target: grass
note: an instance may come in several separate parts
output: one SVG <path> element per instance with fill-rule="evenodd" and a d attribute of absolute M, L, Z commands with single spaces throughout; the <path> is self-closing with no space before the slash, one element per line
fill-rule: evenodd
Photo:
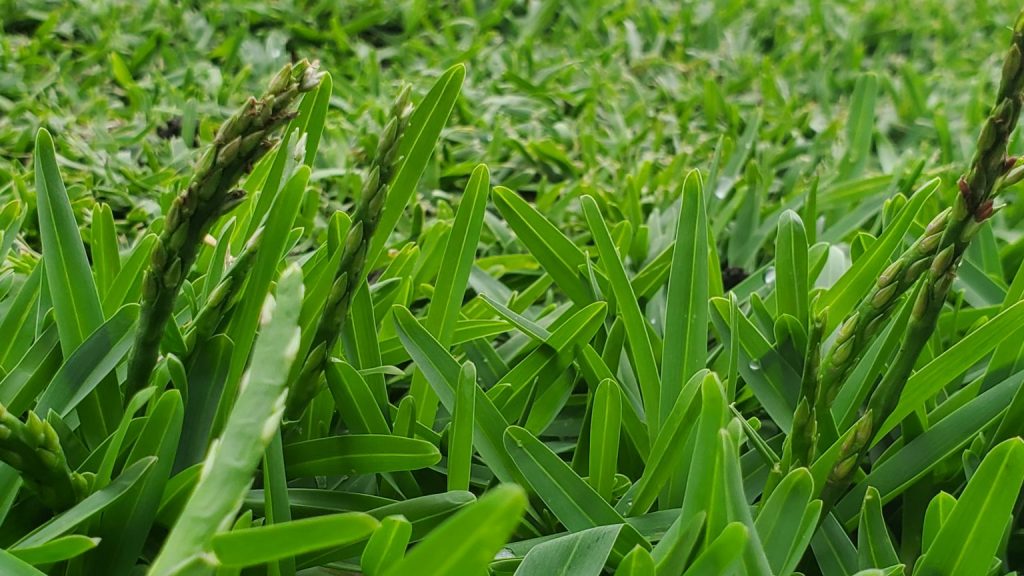
<path fill-rule="evenodd" d="M 0 497 L 0 571 L 6 574 L 544 574 L 913 576 L 1014 574 L 1024 566 L 1022 530 L 1024 254 L 1020 192 L 1021 25 L 1013 3 L 679 2 L 509 2 L 297 3 L 0 2 Z"/>

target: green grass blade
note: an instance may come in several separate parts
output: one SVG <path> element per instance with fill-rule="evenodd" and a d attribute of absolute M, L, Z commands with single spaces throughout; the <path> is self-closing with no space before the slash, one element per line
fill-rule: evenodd
<path fill-rule="evenodd" d="M 600 259 L 611 284 L 619 314 L 623 319 L 635 369 L 642 393 L 648 428 L 652 438 L 657 437 L 658 423 L 660 411 L 660 377 L 647 324 L 615 248 L 604 219 L 599 210 L 596 202 L 591 196 L 584 196 L 581 200 L 585 216 L 591 229 Z"/>
<path fill-rule="evenodd" d="M 588 285 L 578 271 L 586 262 L 586 257 L 574 242 L 568 238 L 553 224 L 538 211 L 514 192 L 504 187 L 499 186 L 494 188 L 494 202 L 507 223 L 515 233 L 517 238 L 537 260 L 554 281 L 575 304 L 585 305 L 594 301 Z"/>
<path fill-rule="evenodd" d="M 704 367 L 707 361 L 708 312 L 709 287 L 707 274 L 708 266 L 708 231 L 702 183 L 698 172 L 690 172 L 686 178 L 696 180 L 693 194 L 684 194 L 681 203 L 666 297 L 664 348 L 661 372 L 660 420 L 662 424 L 666 421 L 685 383 L 691 376 Z M 683 191 L 689 189 L 688 183 L 683 183 Z"/>
<path fill-rule="evenodd" d="M 360 559 L 360 566 L 365 576 L 379 576 L 384 574 L 393 566 L 403 558 L 412 533 L 412 524 L 402 516 L 389 516 L 382 519 L 379 526 L 370 537 Z"/>
<path fill-rule="evenodd" d="M 431 466 L 439 462 L 441 456 L 436 446 L 424 440 L 388 435 L 365 434 L 361 435 L 352 434 L 304 441 L 285 446 L 284 453 L 287 474 L 290 478 L 318 476 L 336 476 L 414 470 Z"/>
<path fill-rule="evenodd" d="M 997 446 L 985 457 L 926 553 L 915 566 L 914 575 L 926 576 L 940 574 L 954 576 L 965 576 L 985 573 L 991 565 L 993 557 L 1001 545 L 1002 537 L 1009 523 L 1013 507 L 1024 479 L 1024 441 L 1016 437 Z"/>
<path fill-rule="evenodd" d="M 528 576 L 537 574 L 586 576 L 600 576 L 621 530 L 624 525 L 614 525 L 592 528 L 542 543 L 529 551 L 516 571 L 517 575 Z"/>
<path fill-rule="evenodd" d="M 614 380 L 604 380 L 600 384 L 594 397 L 591 419 L 589 462 L 589 481 L 601 497 L 607 501 L 611 500 L 617 466 L 621 420 L 621 395 Z"/>
<path fill-rule="evenodd" d="M 364 513 L 350 512 L 273 524 L 268 526 L 241 529 L 219 534 L 213 538 L 212 549 L 219 563 L 224 566 L 237 567 L 255 566 L 318 550 L 348 545 L 368 538 L 380 523 L 374 518 Z"/>
<path fill-rule="evenodd" d="M 399 562 L 386 572 L 386 576 L 445 576 L 451 574 L 476 574 L 483 573 L 496 554 L 506 542 L 520 522 L 528 502 L 522 489 L 514 485 L 503 485 L 488 492 L 477 502 L 463 509 L 431 532 L 428 537 L 415 547 Z"/>
<path fill-rule="evenodd" d="M 466 72 L 465 65 L 458 64 L 448 69 L 437 81 L 421 102 L 415 107 L 399 146 L 399 153 L 404 159 L 398 167 L 390 187 L 375 235 L 367 252 L 367 262 L 373 263 L 377 261 L 415 191 L 415 187 L 429 160 L 442 131 L 457 101 Z"/>
<path fill-rule="evenodd" d="M 469 490 L 473 453 L 473 432 L 475 425 L 476 396 L 479 393 L 475 365 L 471 362 L 465 362 L 460 372 L 456 392 L 456 399 L 449 432 L 447 466 L 447 488 L 449 490 Z"/>
<path fill-rule="evenodd" d="M 479 165 L 473 172 L 462 196 L 452 229 L 449 235 L 444 251 L 445 256 L 441 263 L 424 326 L 443 345 L 450 344 L 459 314 L 479 242 L 490 189 L 490 175 L 485 165 Z M 417 404 L 419 421 L 427 425 L 432 424 L 436 415 L 437 396 L 421 374 L 416 373 L 413 378 L 410 392 Z"/>
<path fill-rule="evenodd" d="M 298 317 L 302 301 L 302 279 L 300 269 L 291 265 L 278 282 L 276 302 L 268 297 L 264 315 L 263 328 L 256 343 L 253 361 L 222 435 L 215 447 L 211 448 L 203 467 L 203 474 L 153 564 L 150 573 L 154 575 L 172 574 L 191 562 L 205 562 L 197 556 L 208 550 L 213 535 L 230 525 L 248 487 L 253 472 L 277 428 L 283 411 L 287 376 L 296 353 L 299 339 Z"/>

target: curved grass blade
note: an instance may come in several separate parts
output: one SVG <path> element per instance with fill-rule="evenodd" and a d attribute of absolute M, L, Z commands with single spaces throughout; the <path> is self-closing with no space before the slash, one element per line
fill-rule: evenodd
<path fill-rule="evenodd" d="M 350 512 L 341 514 L 322 516 L 252 528 L 245 528 L 216 535 L 212 542 L 212 549 L 220 566 L 243 567 L 260 565 L 318 550 L 349 545 L 368 538 L 379 524 L 375 518 L 365 513 Z"/>
<path fill-rule="evenodd" d="M 379 576 L 383 574 L 403 558 L 411 536 L 412 524 L 401 515 L 383 517 L 379 526 L 370 537 L 360 559 L 360 566 L 365 576 Z"/>
<path fill-rule="evenodd" d="M 395 172 L 375 234 L 367 251 L 367 262 L 372 263 L 377 261 L 415 191 L 415 187 L 427 164 L 438 139 L 456 103 L 466 72 L 465 65 L 457 64 L 447 70 L 437 81 L 421 102 L 415 106 L 399 146 L 399 155 L 404 158 Z"/>
<path fill-rule="evenodd" d="M 547 541 L 531 549 L 524 558 L 515 573 L 521 576 L 528 576 L 542 574 L 554 576 L 600 576 L 621 530 L 624 525 L 612 525 L 592 528 Z"/>
<path fill-rule="evenodd" d="M 660 403 L 660 377 L 646 320 L 640 310 L 637 300 L 614 245 L 603 217 L 593 197 L 584 195 L 581 199 L 584 213 L 592 232 L 599 256 L 612 288 L 619 314 L 623 320 L 637 378 L 639 382 L 650 436 L 656 438 L 659 425 Z"/>
<path fill-rule="evenodd" d="M 288 445 L 284 449 L 286 472 L 290 478 L 316 476 L 320 475 L 327 476 L 366 474 L 420 469 L 438 463 L 441 456 L 436 446 L 424 440 L 388 435 L 367 434 L 336 436 L 311 440 Z"/>
<path fill-rule="evenodd" d="M 395 306 L 394 311 L 395 325 L 400 339 L 419 369 L 424 375 L 447 410 L 452 413 L 455 409 L 456 387 L 461 367 L 405 307 Z M 509 482 L 517 480 L 516 467 L 505 448 L 502 439 L 507 422 L 486 394 L 476 394 L 476 402 L 474 424 L 474 446 L 481 458 L 500 481 Z"/>
<path fill-rule="evenodd" d="M 479 242 L 490 189 L 490 175 L 485 165 L 479 165 L 473 171 L 461 199 L 451 232 L 448 236 L 444 251 L 445 256 L 441 263 L 431 300 L 423 326 L 443 345 L 450 345 L 466 291 L 471 269 Z M 438 398 L 421 373 L 414 373 L 410 393 L 417 403 L 419 421 L 429 426 L 435 420 Z"/>
<path fill-rule="evenodd" d="M 451 574 L 480 574 L 485 572 L 488 565 L 519 524 L 528 503 L 526 496 L 522 489 L 514 485 L 502 485 L 488 492 L 477 502 L 460 511 L 433 530 L 399 562 L 386 572 L 386 576 L 445 576 Z"/>
<path fill-rule="evenodd" d="M 1001 545 L 1003 535 L 1012 516 L 1012 510 L 1024 480 L 1024 440 L 1016 438 L 1005 441 L 994 448 L 985 457 L 929 548 L 916 565 L 914 574 L 924 576 L 939 574 L 954 576 L 965 576 L 985 573 L 992 564 L 992 559 Z"/>

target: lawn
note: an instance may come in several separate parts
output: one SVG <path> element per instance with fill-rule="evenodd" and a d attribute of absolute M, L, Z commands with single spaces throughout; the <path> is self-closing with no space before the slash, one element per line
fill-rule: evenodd
<path fill-rule="evenodd" d="M 0 0 L 0 573 L 67 575 L 627 575 L 986 576 L 1024 571 L 1024 210 L 1020 205 L 1024 144 L 1015 130 L 1024 100 L 1024 17 L 1010 0 L 874 2 L 767 0 L 340 2 Z"/>

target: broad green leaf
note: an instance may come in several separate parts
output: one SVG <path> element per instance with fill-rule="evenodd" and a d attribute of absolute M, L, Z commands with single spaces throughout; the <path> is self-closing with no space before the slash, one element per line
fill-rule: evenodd
<path fill-rule="evenodd" d="M 692 376 L 679 395 L 652 448 L 648 464 L 628 497 L 621 500 L 616 509 L 628 516 L 635 516 L 647 512 L 654 503 L 661 491 L 677 468 L 687 469 L 685 462 L 686 451 L 685 447 L 691 431 L 696 424 L 702 403 L 697 400 L 697 394 L 702 388 L 703 380 L 713 377 L 705 369 Z"/>
<path fill-rule="evenodd" d="M 719 434 L 720 451 L 724 468 L 725 499 L 728 507 L 728 516 L 730 520 L 741 522 L 748 528 L 748 541 L 742 553 L 744 568 L 747 575 L 772 576 L 772 571 L 753 519 L 744 489 L 738 449 L 736 442 L 728 430 L 720 429 Z"/>
<path fill-rule="evenodd" d="M 508 224 L 516 234 L 517 239 L 523 244 L 571 300 L 578 305 L 585 305 L 593 302 L 593 297 L 588 286 L 579 272 L 580 267 L 585 265 L 587 258 L 574 242 L 568 238 L 551 222 L 514 192 L 506 188 L 499 186 L 494 188 L 494 203 Z"/>
<path fill-rule="evenodd" d="M 102 518 L 94 533 L 102 539 L 97 550 L 86 557 L 86 564 L 96 570 L 105 569 L 113 573 L 129 572 L 140 556 L 157 515 L 161 499 L 170 476 L 175 450 L 178 444 L 183 422 L 183 409 L 181 396 L 175 389 L 163 392 L 150 410 L 144 426 L 127 456 L 126 465 L 130 466 L 149 457 L 157 458 L 150 471 L 132 490 L 104 511 Z"/>
<path fill-rule="evenodd" d="M 656 576 L 655 564 L 650 552 L 642 546 L 637 545 L 627 554 L 619 564 L 616 574 L 620 576 Z"/>
<path fill-rule="evenodd" d="M 98 204 L 93 208 L 90 235 L 90 246 L 94 267 L 93 271 L 98 293 L 105 295 L 113 284 L 121 266 L 114 220 L 111 208 L 108 204 Z"/>
<path fill-rule="evenodd" d="M 0 340 L 0 368 L 9 374 L 29 347 L 34 331 L 32 324 L 35 304 L 39 298 L 43 282 L 43 275 L 45 266 L 37 265 L 23 283 L 0 322 L 0 333 L 8 336 Z"/>
<path fill-rule="evenodd" d="M 274 525 L 291 522 L 292 518 L 283 453 L 283 443 L 280 430 L 275 433 L 267 447 L 263 459 L 263 472 L 265 525 Z M 294 556 L 289 555 L 278 560 L 275 566 L 270 566 L 271 570 L 276 569 L 280 576 L 294 576 L 296 572 Z"/>
<path fill-rule="evenodd" d="M 748 537 L 748 530 L 741 522 L 734 522 L 727 525 L 723 531 L 697 556 L 682 576 L 717 576 L 730 573 L 743 556 L 736 551 L 743 549 L 747 545 Z"/>
<path fill-rule="evenodd" d="M 43 247 L 42 262 L 46 269 L 49 289 L 53 299 L 54 316 L 60 332 L 62 348 L 67 355 L 73 352 L 104 319 L 99 297 L 69 198 L 58 169 L 53 141 L 48 131 L 41 129 L 37 132 L 34 156 L 39 220 L 39 231 Z"/>
<path fill-rule="evenodd" d="M 45 573 L 36 569 L 30 564 L 20 559 L 10 552 L 0 549 L 0 569 L 5 574 L 11 576 L 45 576 Z"/>
<path fill-rule="evenodd" d="M 657 573 L 661 576 L 675 576 L 681 574 L 692 555 L 695 547 L 700 540 L 704 532 L 704 521 L 707 515 L 702 512 L 688 518 L 679 515 L 651 553 L 657 569 Z"/>
<path fill-rule="evenodd" d="M 541 574 L 556 576 L 600 576 L 623 525 L 612 525 L 592 528 L 547 541 L 530 550 L 516 571 L 518 575 L 526 576 Z"/>
<path fill-rule="evenodd" d="M 260 527 L 235 530 L 216 535 L 212 542 L 212 549 L 220 565 L 241 567 L 258 565 L 322 549 L 348 545 L 368 538 L 380 523 L 374 518 L 364 513 L 352 512 L 297 520 Z"/>
<path fill-rule="evenodd" d="M 714 500 L 713 495 L 721 480 L 719 475 L 722 470 L 719 435 L 725 419 L 725 400 L 720 382 L 714 373 L 710 373 L 703 378 L 700 387 L 701 402 L 699 419 L 694 430 L 694 441 L 680 514 L 684 517 L 690 517 L 702 511 L 707 515 L 710 529 L 710 522 L 715 510 L 712 509 Z M 744 542 L 746 542 L 746 529 L 744 531 Z"/>
<path fill-rule="evenodd" d="M 915 566 L 914 574 L 920 576 L 940 575 L 961 576 L 984 574 L 992 563 L 992 559 L 1001 544 L 1002 537 L 1011 519 L 1013 508 L 1024 480 L 1024 441 L 1016 437 L 994 447 L 983 460 L 925 554 Z"/>
<path fill-rule="evenodd" d="M 100 538 L 91 538 L 83 535 L 73 534 L 54 539 L 37 547 L 12 550 L 11 553 L 22 561 L 35 566 L 43 566 L 69 560 L 82 555 L 94 549 L 100 542 Z M 0 560 L 0 568 L 4 574 L 11 574 L 7 569 Z"/>
<path fill-rule="evenodd" d="M 45 414 L 52 410 L 56 411 L 61 417 L 66 417 L 111 373 L 127 354 L 132 345 L 140 307 L 134 303 L 123 307 L 106 322 L 101 325 L 71 353 L 40 397 L 35 409 L 39 413 Z M 113 428 L 117 424 L 111 423 Z"/>
<path fill-rule="evenodd" d="M 382 519 L 379 526 L 370 537 L 361 557 L 360 566 L 365 576 L 378 576 L 383 574 L 391 567 L 403 558 L 411 536 L 412 524 L 402 516 L 389 516 Z"/>
<path fill-rule="evenodd" d="M 505 446 L 532 490 L 570 532 L 579 532 L 593 527 L 622 524 L 626 521 L 587 483 L 581 478 L 560 458 L 527 430 L 516 426 L 510 426 L 505 433 Z M 634 530 L 627 530 L 618 541 L 616 549 L 620 551 L 620 557 L 629 551 L 637 543 L 646 544 Z"/>
<path fill-rule="evenodd" d="M 412 315 L 407 309 L 395 306 L 394 311 L 395 324 L 400 339 L 419 369 L 424 375 L 447 410 L 452 413 L 455 409 L 456 387 L 461 367 L 454 359 Z M 505 448 L 502 439 L 507 423 L 486 394 L 476 394 L 476 406 L 474 422 L 474 447 L 482 459 L 499 480 L 512 482 L 518 479 L 515 473 L 516 467 Z"/>
<path fill-rule="evenodd" d="M 777 317 L 787 314 L 795 317 L 801 326 L 807 326 L 808 316 L 808 292 L 809 288 L 808 267 L 808 244 L 804 226 L 796 212 L 789 210 L 783 212 L 779 220 L 775 249 L 776 291 Z"/>
<path fill-rule="evenodd" d="M 189 387 L 184 416 L 184 424 L 175 457 L 174 471 L 178 472 L 201 461 L 206 454 L 209 446 L 217 407 L 229 373 L 233 344 L 226 335 L 218 334 L 203 343 L 192 357 L 187 372 Z"/>
<path fill-rule="evenodd" d="M 741 312 L 731 310 L 737 307 L 737 303 L 725 298 L 712 298 L 712 319 L 724 345 L 731 346 L 734 338 L 738 339 L 739 347 L 738 353 L 739 359 L 737 367 L 744 381 L 751 389 L 773 421 L 785 431 L 790 429 L 799 389 L 800 376 L 773 347 L 753 323 Z M 733 334 L 729 328 L 729 318 L 735 318 L 738 334 Z"/>
<path fill-rule="evenodd" d="M 327 383 L 338 410 L 350 431 L 357 434 L 374 434 L 383 435 L 390 434 L 391 430 L 364 377 L 352 365 L 339 360 L 330 362 L 326 371 Z"/>
<path fill-rule="evenodd" d="M 528 503 L 526 496 L 522 489 L 514 485 L 502 485 L 488 492 L 477 502 L 465 508 L 430 532 L 429 536 L 417 545 L 399 562 L 386 572 L 386 576 L 445 576 L 451 574 L 481 574 L 518 526 Z"/>
<path fill-rule="evenodd" d="M 921 547 L 924 552 L 928 551 L 940 530 L 950 516 L 957 502 L 956 498 L 947 492 L 940 491 L 929 503 L 926 511 L 922 533 L 922 542 Z"/>
<path fill-rule="evenodd" d="M 424 440 L 388 435 L 373 434 L 359 435 L 354 434 L 322 438 L 286 445 L 284 451 L 287 475 L 291 478 L 314 476 L 327 476 L 350 475 L 421 469 L 437 463 L 442 458 L 436 446 Z"/>
<path fill-rule="evenodd" d="M 77 349 L 104 321 L 103 310 L 69 198 L 57 166 L 53 142 L 49 132 L 42 128 L 37 132 L 34 156 L 40 238 L 43 246 L 42 264 L 46 271 L 46 284 L 53 302 L 54 318 L 59 331 L 62 351 L 67 356 Z M 83 405 L 81 412 L 85 432 L 92 445 L 98 444 L 120 418 L 121 401 L 116 380 L 109 378 L 101 382 L 96 394 Z"/>
<path fill-rule="evenodd" d="M 858 538 L 857 546 L 860 560 L 859 564 L 862 569 L 884 566 L 890 566 L 900 563 L 882 512 L 881 499 L 877 490 L 871 486 L 866 491 L 857 534 Z"/>
<path fill-rule="evenodd" d="M 857 571 L 858 562 L 857 551 L 842 527 L 833 515 L 829 514 L 822 519 L 821 524 L 814 536 L 811 543 L 815 558 L 823 576 L 847 576 Z"/>
<path fill-rule="evenodd" d="M 755 520 L 755 525 L 771 568 L 775 574 L 788 574 L 794 571 L 810 542 L 816 528 L 822 504 L 820 500 L 812 500 L 813 480 L 807 468 L 797 468 L 786 475 L 763 504 Z"/>

